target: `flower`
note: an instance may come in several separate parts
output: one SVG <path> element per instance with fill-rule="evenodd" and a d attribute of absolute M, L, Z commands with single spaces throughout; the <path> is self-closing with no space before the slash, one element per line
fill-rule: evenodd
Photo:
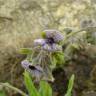
<path fill-rule="evenodd" d="M 45 37 L 54 41 L 54 43 L 58 43 L 62 41 L 63 41 L 64 37 L 62 33 L 58 31 L 53 29 L 48 29 L 50 30 L 44 30 L 45 34 Z"/>
<path fill-rule="evenodd" d="M 43 69 L 38 65 L 33 65 L 27 60 L 23 60 L 21 63 L 22 67 L 31 74 L 33 75 L 31 76 L 38 78 L 36 79 L 40 79 L 41 75 L 42 77 Z"/>
<path fill-rule="evenodd" d="M 53 82 L 54 80 L 53 75 L 52 77 L 51 70 L 50 72 L 48 67 L 46 67 L 42 68 L 39 64 L 35 65 L 33 65 L 27 60 L 23 60 L 21 63 L 22 67 L 27 71 L 34 77 L 35 77 L 35 79 L 37 82 L 41 80 L 40 79 L 44 80 L 51 81 Z M 50 77 L 50 78 L 49 79 L 49 77 Z"/>
<path fill-rule="evenodd" d="M 47 59 L 50 60 L 51 60 L 48 55 L 43 54 L 44 52 L 40 50 L 42 50 L 50 52 L 62 51 L 62 44 L 61 46 L 59 42 L 62 42 L 63 40 L 63 36 L 59 31 L 55 30 L 45 30 L 45 33 L 42 35 L 45 35 L 45 37 L 40 39 L 35 39 L 34 42 L 34 49 L 38 48 L 39 46 L 39 48 L 40 53 L 38 54 L 37 52 L 38 56 L 37 54 L 34 59 L 34 55 L 32 53 L 33 58 L 30 59 L 33 59 L 32 63 L 27 60 L 22 61 L 21 64 L 23 68 L 27 71 L 34 77 L 35 77 L 36 82 L 37 81 L 40 81 L 40 79 L 50 81 L 54 81 L 54 77 L 52 75 L 52 71 L 49 64 L 48 66 L 47 63 Z M 33 62 L 35 58 L 36 62 Z M 48 63 L 51 63 L 51 61 L 48 61 Z M 45 56 L 40 56 L 43 55 Z M 33 64 L 34 63 L 36 64 Z"/>
<path fill-rule="evenodd" d="M 34 46 L 39 46 L 37 45 L 42 46 L 46 43 L 46 39 L 35 39 L 34 42 Z"/>
<path fill-rule="evenodd" d="M 59 31 L 55 30 L 46 30 L 44 31 L 45 33 L 45 38 L 43 39 L 38 39 L 34 40 L 34 45 L 37 46 L 41 46 L 41 49 L 43 49 L 50 52 L 61 51 L 62 51 L 62 46 L 58 44 L 59 42 L 63 41 L 64 36 L 63 38 L 63 36 Z"/>

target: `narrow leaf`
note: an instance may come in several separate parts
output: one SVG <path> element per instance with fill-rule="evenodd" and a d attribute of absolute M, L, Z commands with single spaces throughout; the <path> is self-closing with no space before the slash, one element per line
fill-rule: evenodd
<path fill-rule="evenodd" d="M 53 69 L 56 68 L 57 61 L 55 57 L 53 55 L 51 58 L 51 66 L 49 66 Z"/>
<path fill-rule="evenodd" d="M 57 63 L 58 64 L 64 64 L 65 60 L 64 57 L 64 53 L 60 52 L 56 52 L 54 55 L 55 59 L 56 57 Z"/>
<path fill-rule="evenodd" d="M 32 54 L 32 49 L 28 48 L 21 48 L 20 51 L 21 54 Z"/>
<path fill-rule="evenodd" d="M 28 90 L 29 96 L 40 96 L 37 90 L 34 85 L 30 76 L 28 73 L 28 72 L 25 71 L 24 75 L 24 79 L 27 90 Z"/>
<path fill-rule="evenodd" d="M 40 96 L 52 96 L 52 89 L 48 83 L 44 81 L 41 81 L 40 84 L 40 88 L 39 93 L 40 91 Z"/>
<path fill-rule="evenodd" d="M 2 90 L 0 90 L 0 96 L 6 96 L 4 91 Z"/>
<path fill-rule="evenodd" d="M 74 83 L 74 78 L 75 78 L 74 74 L 73 74 L 70 79 L 69 82 L 67 92 L 65 95 L 66 96 L 72 96 L 72 92 L 71 94 Z"/>

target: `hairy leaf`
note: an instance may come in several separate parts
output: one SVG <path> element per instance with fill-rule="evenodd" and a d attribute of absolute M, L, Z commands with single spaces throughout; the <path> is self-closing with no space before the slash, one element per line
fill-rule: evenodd
<path fill-rule="evenodd" d="M 46 82 L 45 81 L 41 81 L 40 84 L 40 88 L 39 93 L 40 91 L 40 96 L 52 96 L 52 89 L 50 85 Z"/>
<path fill-rule="evenodd" d="M 2 90 L 0 90 L 0 96 L 6 96 L 4 91 Z"/>
<path fill-rule="evenodd" d="M 32 49 L 28 48 L 21 48 L 20 51 L 21 54 L 26 54 L 24 55 L 31 54 L 32 54 Z"/>
<path fill-rule="evenodd" d="M 72 75 L 69 81 L 67 92 L 65 95 L 66 96 L 72 96 L 72 94 L 71 94 L 74 83 L 74 77 L 75 79 L 74 75 Z"/>
<path fill-rule="evenodd" d="M 24 79 L 27 90 L 28 90 L 29 96 L 40 96 L 32 81 L 31 77 L 29 76 L 28 72 L 25 71 L 24 75 Z"/>

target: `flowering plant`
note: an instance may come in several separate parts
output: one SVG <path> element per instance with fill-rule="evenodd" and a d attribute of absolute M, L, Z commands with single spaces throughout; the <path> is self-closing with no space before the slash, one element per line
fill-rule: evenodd
<path fill-rule="evenodd" d="M 24 74 L 24 78 L 26 87 L 28 91 L 28 95 L 24 92 L 17 88 L 13 86 L 8 83 L 0 83 L 1 86 L 0 87 L 2 86 L 10 88 L 13 90 L 14 90 L 19 93 L 23 96 L 52 96 L 52 89 L 48 83 L 45 81 L 54 81 L 54 78 L 52 74 L 52 70 L 58 66 L 60 66 L 60 64 L 64 63 L 64 54 L 65 56 L 64 52 L 66 52 L 66 50 L 65 51 L 61 48 L 65 46 L 63 45 L 66 44 L 66 40 L 71 41 L 67 39 L 73 36 L 73 35 L 86 30 L 87 32 L 90 29 L 94 29 L 92 28 L 87 28 L 76 32 L 68 33 L 69 34 L 65 37 L 64 38 L 63 34 L 56 30 L 45 30 L 42 34 L 42 38 L 40 39 L 35 39 L 34 42 L 34 46 L 31 50 L 31 48 L 25 48 L 21 49 L 21 53 L 26 54 L 27 56 L 27 58 L 21 62 L 22 67 L 26 70 Z M 71 92 L 73 87 L 74 80 L 74 76 L 73 74 L 69 81 L 67 92 L 65 95 L 66 96 L 71 96 Z M 69 46 L 70 44 L 73 46 L 70 46 L 77 49 L 80 47 L 73 42 L 70 43 L 66 45 L 69 45 L 65 49 L 69 49 L 71 47 Z M 40 81 L 39 88 L 41 89 L 36 89 L 34 83 L 31 81 L 34 80 L 30 77 L 33 77 L 35 81 L 36 82 Z M 5 95 L 4 93 L 0 91 L 0 96 L 4 96 Z M 69 51 L 67 50 L 67 51 L 68 53 Z"/>
<path fill-rule="evenodd" d="M 34 46 L 32 50 L 28 49 L 25 49 L 27 48 L 21 50 L 22 53 L 27 54 L 27 58 L 21 62 L 23 68 L 29 72 L 31 75 L 32 73 L 33 78 L 34 76 L 36 81 L 45 80 L 50 81 L 54 81 L 54 77 L 52 75 L 52 70 L 57 66 L 55 65 L 59 65 L 64 62 L 64 55 L 62 49 L 62 43 L 64 39 L 64 38 L 63 34 L 56 30 L 44 30 L 46 31 L 42 32 L 42 38 L 40 39 L 35 39 L 34 42 Z"/>

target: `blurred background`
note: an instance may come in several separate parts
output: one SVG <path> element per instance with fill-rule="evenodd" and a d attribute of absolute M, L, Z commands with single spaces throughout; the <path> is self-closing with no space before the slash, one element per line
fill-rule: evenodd
<path fill-rule="evenodd" d="M 32 47 L 32 43 L 34 39 L 40 37 L 40 32 L 41 32 L 46 29 L 57 29 L 62 32 L 66 35 L 68 30 L 66 29 L 69 29 L 73 31 L 77 31 L 83 28 L 89 27 L 92 26 L 92 27 L 96 26 L 96 0 L 0 0 L 0 82 L 9 82 L 15 86 L 19 88 L 24 89 L 23 78 L 22 79 L 23 67 L 22 69 L 20 62 L 26 57 L 19 53 L 19 49 L 25 47 Z M 95 32 L 94 33 L 91 37 L 95 39 L 91 42 L 82 44 L 84 50 L 80 50 L 77 55 L 74 56 L 75 60 L 75 62 L 72 57 L 71 60 L 67 59 L 71 62 L 68 62 L 67 66 L 64 67 L 64 74 L 66 73 L 67 78 L 71 75 L 69 74 L 75 73 L 76 77 L 76 82 L 74 90 L 74 96 L 96 96 L 96 34 L 95 30 L 90 30 Z M 14 92 L 8 92 L 11 94 L 7 96 L 14 96 L 17 94 Z M 68 55 L 73 57 L 74 54 Z M 69 50 L 65 51 L 69 53 Z M 61 80 L 60 82 L 60 83 L 62 87 Z M 84 34 L 79 36 L 84 36 Z M 57 75 L 59 75 L 58 72 Z M 67 57 L 70 58 L 71 58 L 71 57 Z M 61 77 L 63 76 L 62 74 Z"/>

